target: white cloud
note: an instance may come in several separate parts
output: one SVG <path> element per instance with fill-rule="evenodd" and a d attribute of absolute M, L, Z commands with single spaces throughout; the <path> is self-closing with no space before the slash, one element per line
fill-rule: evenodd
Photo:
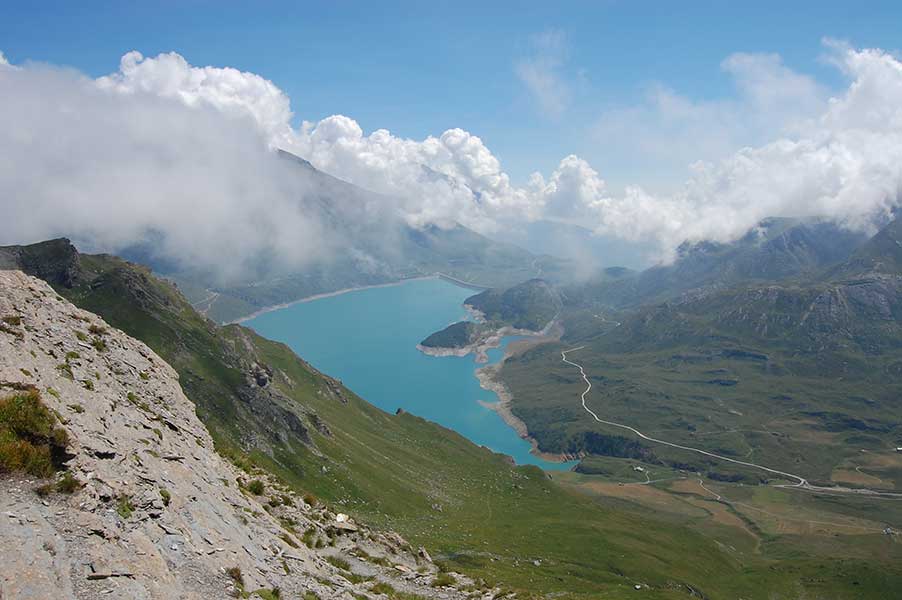
<path fill-rule="evenodd" d="M 796 73 L 784 65 L 778 55 L 736 53 L 721 62 L 721 69 L 731 77 L 736 91 L 736 97 L 711 100 L 694 100 L 662 84 L 650 85 L 643 100 L 639 104 L 606 110 L 594 126 L 594 138 L 598 143 L 598 158 L 607 163 L 635 166 L 647 172 L 659 172 L 658 178 L 666 180 L 684 176 L 686 165 L 699 160 L 717 160 L 747 146 L 764 144 L 780 136 L 796 133 L 805 121 L 818 115 L 824 108 L 829 95 L 826 89 L 808 76 Z"/>
<path fill-rule="evenodd" d="M 563 69 L 569 54 L 569 46 L 566 35 L 563 31 L 552 29 L 532 37 L 533 54 L 530 58 L 519 61 L 515 66 L 515 72 L 546 115 L 557 118 L 561 116 L 569 106 L 571 97 L 571 89 L 563 73 Z M 581 70 L 580 77 L 586 77 Z"/>
<path fill-rule="evenodd" d="M 140 52 L 132 51 L 121 57 L 119 72 L 98 79 L 97 84 L 102 88 L 110 89 L 129 94 L 140 92 L 151 93 L 160 97 L 177 99 L 189 106 L 211 106 L 230 116 L 244 116 L 253 118 L 274 145 L 288 140 L 291 134 L 290 123 L 292 116 L 288 97 L 271 81 L 252 73 L 239 71 L 233 68 L 193 67 L 180 55 L 173 52 L 159 55 L 154 58 L 145 58 Z"/>
<path fill-rule="evenodd" d="M 229 116 L 211 106 L 187 107 L 183 102 L 138 89 L 125 95 L 112 92 L 78 73 L 45 66 L 31 65 L 15 69 L 0 69 L 0 194 L 3 216 L 0 220 L 0 242 L 22 244 L 65 234 L 96 249 L 116 250 L 152 237 L 160 241 L 160 255 L 200 268 L 213 268 L 226 277 L 240 273 L 263 254 L 272 254 L 295 266 L 323 257 L 330 249 L 315 215 L 302 210 L 305 185 L 290 173 L 288 162 L 277 160 L 267 146 L 267 139 L 245 119 Z"/>
<path fill-rule="evenodd" d="M 900 203 L 902 179 L 902 62 L 880 50 L 858 50 L 830 41 L 829 54 L 848 79 L 848 88 L 830 98 L 814 80 L 787 69 L 775 55 L 732 55 L 722 65 L 734 77 L 740 100 L 730 103 L 695 103 L 665 89 L 654 90 L 654 119 L 636 109 L 636 120 L 672 125 L 664 133 L 683 135 L 687 163 L 710 151 L 718 159 L 694 163 L 688 180 L 673 194 L 655 194 L 635 185 L 615 195 L 588 161 L 568 155 L 549 176 L 534 174 L 526 186 L 515 186 L 481 138 L 458 128 L 419 140 L 398 137 L 383 129 L 366 134 L 355 120 L 340 114 L 292 128 L 289 99 L 276 85 L 254 74 L 212 67 L 193 67 L 175 53 L 147 59 L 133 52 L 124 56 L 119 72 L 97 80 L 45 67 L 0 70 L 0 193 L 8 216 L 0 230 L 3 241 L 76 230 L 115 246 L 139 238 L 149 230 L 164 231 L 171 241 L 169 251 L 202 262 L 234 262 L 270 248 L 286 256 L 315 255 L 324 242 L 313 233 L 320 224 L 295 201 L 303 192 L 275 166 L 265 146 L 288 148 L 330 174 L 384 194 L 380 211 L 397 211 L 412 224 L 456 221 L 487 233 L 542 218 L 576 222 L 603 235 L 647 243 L 665 255 L 685 239 L 734 240 L 767 216 L 822 215 L 859 229 L 870 229 Z M 771 140 L 734 150 L 733 122 L 766 130 Z M 656 133 L 649 127 L 645 143 L 653 145 Z"/>

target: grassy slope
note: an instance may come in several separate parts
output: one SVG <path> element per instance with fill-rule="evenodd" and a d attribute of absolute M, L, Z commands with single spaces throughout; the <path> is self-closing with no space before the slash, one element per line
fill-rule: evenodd
<path fill-rule="evenodd" d="M 267 364 L 277 373 L 276 384 L 288 395 L 290 408 L 301 415 L 313 410 L 331 431 L 331 436 L 312 433 L 319 455 L 292 438 L 283 444 L 271 443 L 253 457 L 301 489 L 311 491 L 369 521 L 393 527 L 416 544 L 424 544 L 446 556 L 455 568 L 537 593 L 566 591 L 570 597 L 628 597 L 636 581 L 654 586 L 644 597 L 686 597 L 686 584 L 712 598 L 730 597 L 765 598 L 773 591 L 793 596 L 800 586 L 829 585 L 830 597 L 860 597 L 847 572 L 834 572 L 828 559 L 806 559 L 780 564 L 759 560 L 740 560 L 690 528 L 659 520 L 652 512 L 566 493 L 533 467 L 513 468 L 503 459 L 442 428 L 411 415 L 388 415 L 317 373 L 282 345 L 268 341 L 239 326 L 217 328 L 194 313 L 172 288 L 131 265 L 109 257 L 82 257 L 77 283 L 71 288 L 56 284 L 60 293 L 149 344 L 178 370 L 187 395 L 197 403 L 199 413 L 224 451 L 233 452 L 266 427 L 249 413 L 235 393 L 245 378 L 240 366 L 252 360 Z M 867 580 L 875 598 L 901 582 L 896 569 Z M 802 582 L 810 574 L 818 574 L 826 584 Z M 856 563 L 847 563 L 845 569 L 857 577 Z"/>
<path fill-rule="evenodd" d="M 539 331 L 556 316 L 560 309 L 561 303 L 557 293 L 544 280 L 532 279 L 506 289 L 490 289 L 468 298 L 464 303 L 482 312 L 488 321 L 497 321 L 520 329 Z"/>
<path fill-rule="evenodd" d="M 500 374 L 514 395 L 513 413 L 524 420 L 544 451 L 555 452 L 577 449 L 588 432 L 636 438 L 621 429 L 595 423 L 578 402 L 585 385 L 575 368 L 561 362 L 560 350 L 585 345 L 570 357 L 584 366 L 594 386 L 587 403 L 604 418 L 634 426 L 657 437 L 797 473 L 823 483 L 902 489 L 902 461 L 893 450 L 902 443 L 902 379 L 902 347 L 900 338 L 898 221 L 856 252 L 848 262 L 809 279 L 784 278 L 780 282 L 701 291 L 664 303 L 621 313 L 568 307 L 564 342 L 537 347 L 508 360 Z M 764 535 L 759 548 L 764 557 L 784 560 L 818 556 L 853 557 L 881 564 L 899 560 L 898 544 L 879 531 L 886 524 L 902 527 L 902 513 L 894 502 L 785 492 L 768 488 L 732 485 L 718 492 L 746 505 L 729 509 L 757 527 L 772 521 L 781 525 Z M 675 463 L 713 477 L 737 476 L 755 484 L 763 473 L 642 441 L 653 457 L 643 456 L 664 477 L 687 477 L 659 463 Z M 855 536 L 844 530 L 831 536 L 786 534 L 800 523 L 796 510 L 810 523 L 827 523 L 841 515 L 870 520 L 872 534 Z M 598 489 L 598 481 L 638 480 L 627 461 L 614 458 L 587 458 L 581 467 L 597 475 L 580 482 L 579 489 Z M 673 508 L 685 492 L 674 491 L 668 495 L 642 497 L 641 504 Z M 791 504 L 795 506 L 776 521 L 771 515 Z M 701 491 L 699 502 L 714 502 Z"/>
<path fill-rule="evenodd" d="M 615 421 L 629 423 L 676 441 L 741 458 L 751 452 L 763 462 L 828 481 L 833 470 L 862 451 L 889 452 L 902 441 L 902 409 L 896 399 L 902 394 L 902 328 L 902 279 L 898 277 L 900 224 L 897 220 L 859 248 L 847 262 L 810 277 L 785 278 L 785 269 L 768 270 L 779 281 L 697 289 L 670 301 L 616 314 L 570 305 L 566 312 L 564 345 L 536 348 L 508 362 L 501 373 L 516 396 L 513 411 L 524 420 L 545 451 L 567 451 L 572 440 L 598 428 L 575 400 L 583 386 L 576 370 L 560 361 L 561 348 L 585 345 L 573 358 L 585 366 L 595 385 L 590 401 Z M 781 242 L 779 253 L 758 251 L 759 258 L 780 257 L 776 264 L 811 265 L 833 261 L 835 255 L 820 248 L 826 242 L 806 229 L 794 229 L 796 245 Z M 735 262 L 716 262 L 718 272 L 743 268 L 747 248 L 739 243 Z M 698 261 L 691 258 L 668 268 L 678 273 Z M 684 453 L 658 448 L 655 452 L 682 461 Z M 704 468 L 703 460 L 689 455 L 695 467 Z M 886 475 L 902 488 L 897 472 Z M 788 260 L 804 255 L 807 261 Z"/>

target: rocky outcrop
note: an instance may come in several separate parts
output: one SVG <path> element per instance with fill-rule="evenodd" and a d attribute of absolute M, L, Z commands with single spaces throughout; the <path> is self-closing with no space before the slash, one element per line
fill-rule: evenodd
<path fill-rule="evenodd" d="M 465 597 L 454 587 L 432 588 L 436 570 L 425 550 L 418 552 L 396 534 L 378 532 L 289 489 L 260 471 L 241 471 L 214 451 L 212 439 L 183 393 L 175 370 L 146 346 L 61 298 L 45 283 L 16 271 L 0 271 L 0 317 L 8 317 L 0 338 L 0 396 L 20 388 L 35 387 L 69 434 L 68 473 L 81 484 L 73 493 L 39 496 L 35 490 L 45 482 L 19 475 L 0 476 L 0 591 L 3 600 L 24 598 L 92 599 L 105 597 L 143 599 L 205 599 L 278 588 L 284 598 L 355 598 L 380 596 L 372 587 L 379 581 L 406 593 L 441 598 Z M 261 380 L 274 375 L 260 364 L 258 370 L 249 370 L 249 385 L 267 391 Z M 458 576 L 459 585 L 472 583 Z"/>

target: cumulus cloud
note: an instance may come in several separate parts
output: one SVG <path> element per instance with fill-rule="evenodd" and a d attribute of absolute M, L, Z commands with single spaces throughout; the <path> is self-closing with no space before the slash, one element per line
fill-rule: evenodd
<path fill-rule="evenodd" d="M 680 192 L 667 196 L 652 196 L 636 186 L 619 198 L 600 194 L 588 203 L 598 216 L 598 231 L 619 231 L 631 237 L 648 237 L 657 241 L 665 251 L 685 239 L 731 240 L 743 234 L 758 221 L 769 216 L 826 216 L 851 228 L 871 231 L 899 205 L 902 179 L 902 63 L 883 50 L 856 50 L 844 45 L 830 44 L 833 59 L 850 79 L 848 89 L 824 103 L 812 101 L 812 105 L 824 107 L 819 114 L 801 115 L 792 124 L 797 133 L 753 148 L 745 148 L 718 162 L 694 164 L 692 175 Z M 802 95 L 814 98 L 813 87 L 803 80 L 800 85 Z M 780 96 L 770 93 L 757 101 L 769 104 Z"/>
<path fill-rule="evenodd" d="M 177 99 L 186 105 L 212 107 L 230 116 L 249 116 L 253 119 L 272 144 L 284 143 L 291 138 L 291 112 L 289 98 L 272 82 L 254 73 L 244 72 L 232 68 L 204 67 L 193 67 L 180 55 L 173 52 L 161 54 L 154 58 L 145 58 L 140 52 L 130 51 L 121 58 L 119 72 L 97 79 L 97 85 L 103 89 L 111 89 L 124 94 L 148 93 L 165 98 Z"/>
<path fill-rule="evenodd" d="M 225 68 L 193 66 L 176 53 L 146 58 L 134 51 L 124 56 L 118 72 L 96 80 L 50 67 L 0 68 L 0 188 L 7 217 L 0 226 L 4 243 L 75 232 L 111 248 L 162 232 L 167 253 L 201 264 L 238 266 L 268 251 L 291 261 L 314 260 L 330 251 L 331 237 L 304 202 L 304 183 L 284 172 L 285 161 L 273 161 L 273 147 L 291 150 L 327 173 L 382 194 L 370 211 L 398 215 L 412 225 L 457 221 L 485 233 L 508 230 L 541 219 L 580 224 L 602 235 L 646 244 L 664 257 L 684 239 L 731 241 L 770 216 L 826 216 L 855 229 L 871 230 L 899 204 L 902 163 L 902 63 L 887 52 L 827 42 L 829 57 L 848 78 L 848 87 L 831 97 L 815 80 L 788 69 L 776 55 L 737 54 L 727 58 L 721 67 L 735 79 L 738 101 L 697 103 L 662 88 L 655 93 L 655 110 L 661 123 L 683 122 L 687 156 L 711 146 L 712 159 L 692 164 L 686 183 L 670 194 L 653 193 L 637 185 L 612 193 L 599 172 L 580 156 L 566 156 L 549 175 L 534 174 L 525 186 L 515 185 L 480 137 L 458 128 L 419 140 L 401 138 L 382 128 L 367 134 L 351 117 L 337 115 L 293 127 L 290 100 L 275 84 L 255 74 Z M 733 121 L 765 129 L 769 138 L 753 146 L 733 148 Z M 729 143 L 707 142 L 703 130 L 724 127 Z M 629 128 L 607 140 L 616 148 L 633 131 Z M 636 120 L 657 123 L 638 107 Z"/>
<path fill-rule="evenodd" d="M 552 117 L 560 117 L 565 111 L 570 103 L 571 91 L 562 71 L 569 54 L 569 47 L 566 35 L 563 31 L 553 29 L 533 36 L 531 40 L 533 55 L 518 62 L 515 66 L 515 72 L 544 113 Z"/>

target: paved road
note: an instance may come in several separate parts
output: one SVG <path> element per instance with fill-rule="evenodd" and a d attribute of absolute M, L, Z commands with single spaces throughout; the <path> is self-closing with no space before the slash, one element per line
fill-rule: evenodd
<path fill-rule="evenodd" d="M 567 358 L 568 354 L 585 348 L 584 345 L 561 352 L 562 362 L 577 367 L 587 387 L 581 394 L 581 402 L 583 409 L 598 422 L 607 425 L 627 430 L 647 441 L 708 456 L 720 460 L 756 469 L 794 481 L 795 483 L 775 486 L 836 494 L 854 494 L 872 497 L 902 499 L 902 494 L 861 488 L 849 488 L 838 486 L 820 486 L 812 485 L 802 476 L 782 471 L 758 464 L 739 460 L 723 456 L 701 449 L 674 443 L 649 436 L 637 429 L 628 425 L 602 419 L 586 405 L 586 397 L 592 389 L 592 385 L 581 365 Z"/>

